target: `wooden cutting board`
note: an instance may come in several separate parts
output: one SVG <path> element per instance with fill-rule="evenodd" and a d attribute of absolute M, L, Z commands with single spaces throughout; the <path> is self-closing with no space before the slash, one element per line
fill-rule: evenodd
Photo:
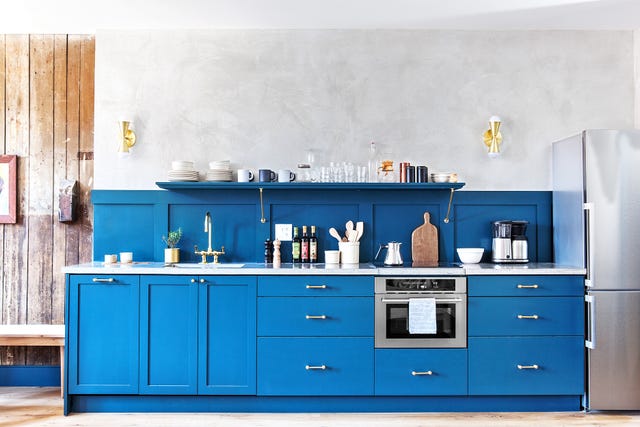
<path fill-rule="evenodd" d="M 412 233 L 412 262 L 418 264 L 437 264 L 439 260 L 438 241 L 438 232 L 436 227 L 430 223 L 430 214 L 426 211 L 424 214 L 424 224 L 416 228 Z"/>

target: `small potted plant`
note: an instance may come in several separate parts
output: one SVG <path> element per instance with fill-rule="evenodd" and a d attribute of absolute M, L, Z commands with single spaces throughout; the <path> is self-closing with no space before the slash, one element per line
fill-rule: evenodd
<path fill-rule="evenodd" d="M 169 264 L 179 262 L 179 248 L 176 247 L 182 236 L 182 231 L 180 227 L 176 230 L 170 231 L 167 236 L 162 235 L 162 239 L 167 246 L 164 252 L 165 263 Z"/>

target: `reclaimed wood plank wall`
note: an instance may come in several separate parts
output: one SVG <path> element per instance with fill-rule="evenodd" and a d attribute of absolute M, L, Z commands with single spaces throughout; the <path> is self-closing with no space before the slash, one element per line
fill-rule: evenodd
<path fill-rule="evenodd" d="M 63 266 L 91 261 L 93 214 L 90 200 L 93 172 L 93 130 L 95 43 L 94 36 L 76 35 L 0 35 L 0 154 L 18 154 L 17 223 L 0 225 L 0 324 L 64 324 L 64 276 L 60 271 Z M 0 347 L 0 365 L 54 365 L 59 363 L 58 350 L 52 348 Z M 58 222 L 58 188 L 62 179 L 78 180 L 78 219 L 72 223 Z"/>

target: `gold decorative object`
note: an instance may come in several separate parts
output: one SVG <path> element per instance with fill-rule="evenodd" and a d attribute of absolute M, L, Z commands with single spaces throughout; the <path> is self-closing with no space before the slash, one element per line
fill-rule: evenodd
<path fill-rule="evenodd" d="M 500 128 L 501 122 L 500 118 L 496 116 L 492 116 L 489 120 L 490 127 L 483 135 L 484 142 L 488 149 L 488 153 L 489 157 L 496 157 L 500 155 L 500 146 L 503 138 L 500 132 Z"/>
<path fill-rule="evenodd" d="M 119 134 L 118 153 L 121 155 L 130 155 L 130 148 L 134 146 L 136 142 L 136 137 L 134 131 L 130 129 L 130 121 L 119 121 Z"/>

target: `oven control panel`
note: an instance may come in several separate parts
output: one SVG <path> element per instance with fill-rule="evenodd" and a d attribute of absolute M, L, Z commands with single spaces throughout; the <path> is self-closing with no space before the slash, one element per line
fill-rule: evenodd
<path fill-rule="evenodd" d="M 418 277 L 412 276 L 410 277 L 377 277 L 375 280 L 375 293 L 466 293 L 466 277 Z"/>

